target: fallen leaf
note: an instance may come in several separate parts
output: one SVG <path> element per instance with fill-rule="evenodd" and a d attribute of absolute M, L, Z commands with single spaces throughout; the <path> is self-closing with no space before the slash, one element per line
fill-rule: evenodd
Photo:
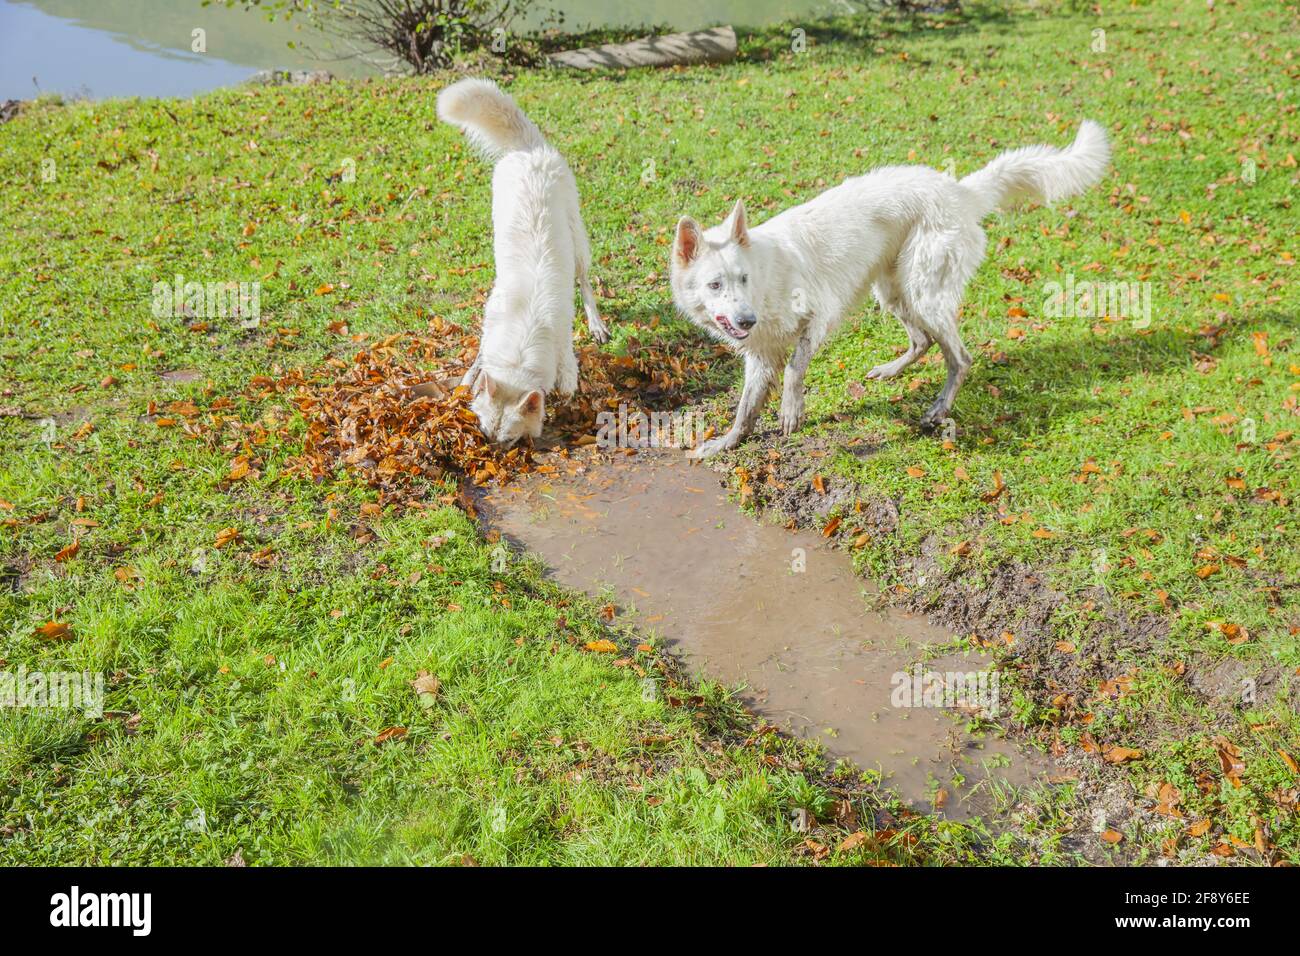
<path fill-rule="evenodd" d="M 1293 775 L 1300 775 L 1300 766 L 1297 765 L 1297 761 L 1285 750 L 1279 748 L 1277 752 Z"/>
<path fill-rule="evenodd" d="M 837 848 L 838 852 L 848 852 L 865 844 L 869 841 L 870 835 L 865 831 L 860 830 L 848 835 L 845 839 L 841 841 Z"/>
<path fill-rule="evenodd" d="M 416 695 L 422 698 L 426 697 L 432 699 L 438 695 L 440 688 L 440 681 L 436 676 L 421 669 L 410 683 Z"/>
<path fill-rule="evenodd" d="M 990 503 L 1000 496 L 1005 490 L 1005 485 L 1000 471 L 995 471 L 993 476 L 994 482 L 994 487 L 988 492 L 981 495 L 981 500 L 986 503 Z"/>
<path fill-rule="evenodd" d="M 1120 764 L 1131 760 L 1140 759 L 1143 755 L 1143 750 L 1116 746 L 1110 748 L 1104 752 L 1103 756 L 1106 762 L 1113 764 Z"/>
<path fill-rule="evenodd" d="M 35 635 L 44 640 L 59 641 L 72 639 L 70 625 L 64 622 L 49 621 L 35 629 Z"/>
<path fill-rule="evenodd" d="M 1239 749 L 1225 737 L 1217 734 L 1212 740 L 1219 758 L 1222 771 L 1234 788 L 1239 788 L 1243 785 L 1240 776 L 1245 769 L 1245 764 Z"/>

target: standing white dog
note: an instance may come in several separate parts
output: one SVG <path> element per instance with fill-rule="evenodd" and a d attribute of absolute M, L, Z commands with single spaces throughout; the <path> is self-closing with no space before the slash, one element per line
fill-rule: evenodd
<path fill-rule="evenodd" d="M 1110 151 L 1105 132 L 1098 124 L 1085 120 L 1070 148 L 1032 146 L 1003 153 L 978 172 L 959 180 L 921 166 L 887 167 L 848 180 L 806 203 L 783 212 L 750 230 L 741 200 L 722 225 L 704 232 L 690 216 L 679 220 L 671 260 L 671 282 L 676 305 L 687 317 L 744 357 L 745 380 L 735 422 L 726 434 L 700 445 L 692 454 L 702 458 L 737 446 L 755 423 L 785 362 L 780 422 L 787 436 L 800 426 L 804 411 L 803 380 L 813 353 L 870 292 L 904 325 L 910 344 L 905 354 L 868 372 L 869 379 L 886 379 L 898 374 L 938 342 L 947 364 L 947 383 L 920 422 L 930 429 L 946 417 L 972 362 L 958 332 L 958 312 L 966 284 L 983 260 L 986 238 L 980 222 L 995 210 L 1023 198 L 1046 203 L 1078 194 L 1098 182 L 1108 166 Z"/>
<path fill-rule="evenodd" d="M 486 305 L 478 355 L 462 382 L 473 390 L 472 408 L 487 439 L 509 445 L 526 435 L 535 438 L 541 434 L 546 395 L 554 389 L 567 396 L 577 389 L 579 370 L 573 347 L 573 283 L 576 275 L 592 337 L 599 343 L 608 341 L 609 333 L 598 312 L 588 277 L 591 257 L 589 242 L 580 213 L 576 183 L 567 163 L 508 95 L 487 79 L 465 79 L 441 91 L 436 102 L 438 118 L 461 129 L 473 145 L 496 163 L 493 178 L 493 218 L 496 279 Z"/>

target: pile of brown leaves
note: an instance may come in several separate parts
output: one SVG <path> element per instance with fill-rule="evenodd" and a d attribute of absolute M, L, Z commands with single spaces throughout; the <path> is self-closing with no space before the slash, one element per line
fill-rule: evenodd
<path fill-rule="evenodd" d="M 277 390 L 290 393 L 308 425 L 303 454 L 294 467 L 300 473 L 321 481 L 342 466 L 384 492 L 388 501 L 420 498 L 421 480 L 467 477 L 476 484 L 503 483 L 534 468 L 533 449 L 525 444 L 506 450 L 488 443 L 479 431 L 467 390 L 457 384 L 477 350 L 477 339 L 452 324 L 435 320 L 425 331 L 395 334 L 361 349 L 350 364 L 337 358 L 329 361 L 338 374 L 289 375 L 279 381 Z M 621 401 L 636 409 L 669 409 L 687 400 L 690 382 L 707 364 L 682 348 L 647 347 L 634 338 L 627 340 L 627 355 L 617 355 L 590 345 L 579 348 L 580 388 L 567 401 L 548 395 L 548 417 L 543 438 L 574 446 L 594 444 L 599 411 L 616 411 Z"/>

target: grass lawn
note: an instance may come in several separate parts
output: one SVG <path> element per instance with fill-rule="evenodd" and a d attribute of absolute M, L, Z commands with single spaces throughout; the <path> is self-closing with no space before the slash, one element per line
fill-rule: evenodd
<path fill-rule="evenodd" d="M 187 101 L 37 102 L 0 129 L 0 443 L 0 669 L 104 673 L 105 715 L 0 710 L 0 863 L 785 863 L 804 862 L 1045 863 L 1090 860 L 1300 862 L 1297 690 L 1300 560 L 1294 516 L 1300 359 L 1296 346 L 1296 4 L 1156 1 L 1095 15 L 1047 5 L 974 7 L 967 21 L 804 23 L 810 46 L 797 54 L 780 28 L 743 38 L 737 64 L 599 78 L 537 71 L 514 76 L 508 88 L 570 160 L 579 181 L 615 350 L 651 337 L 697 340 L 672 313 L 665 271 L 671 229 L 683 211 L 713 222 L 742 194 L 755 221 L 874 165 L 916 161 L 968 173 L 1008 146 L 1068 140 L 1084 116 L 1110 128 L 1116 167 L 1100 187 L 1070 203 L 991 219 L 989 259 L 970 286 L 963 332 L 977 358 L 947 443 L 913 427 L 942 378 L 938 355 L 887 384 L 865 382 L 866 370 L 901 349 L 902 330 L 868 308 L 812 363 L 806 430 L 785 442 L 763 433 L 729 459 L 755 502 L 815 523 L 843 513 L 840 535 L 870 573 L 971 641 L 998 644 L 1017 683 L 1015 726 L 1073 765 L 1076 783 L 1011 804 L 995 828 L 904 815 L 887 792 L 837 771 L 811 749 L 754 728 L 722 687 L 698 686 L 699 705 L 674 706 L 675 667 L 526 562 L 502 564 L 444 487 L 444 506 L 397 511 L 345 474 L 315 485 L 288 470 L 305 428 L 292 404 L 258 384 L 296 368 L 312 369 L 435 316 L 472 326 L 492 278 L 488 170 L 433 113 L 434 94 L 449 78 L 219 91 Z M 260 282 L 261 324 L 154 313 L 153 286 L 179 275 L 194 282 Z M 1151 318 L 1047 314 L 1044 285 L 1066 278 L 1150 284 Z M 790 827 L 799 808 L 820 821 L 812 834 Z"/>

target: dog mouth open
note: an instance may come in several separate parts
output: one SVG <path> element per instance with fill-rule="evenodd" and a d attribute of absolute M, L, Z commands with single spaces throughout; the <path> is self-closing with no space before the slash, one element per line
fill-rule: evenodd
<path fill-rule="evenodd" d="M 714 316 L 715 322 L 731 337 L 738 340 L 746 338 L 750 332 L 741 330 L 731 323 L 727 317 L 719 314 Z"/>

